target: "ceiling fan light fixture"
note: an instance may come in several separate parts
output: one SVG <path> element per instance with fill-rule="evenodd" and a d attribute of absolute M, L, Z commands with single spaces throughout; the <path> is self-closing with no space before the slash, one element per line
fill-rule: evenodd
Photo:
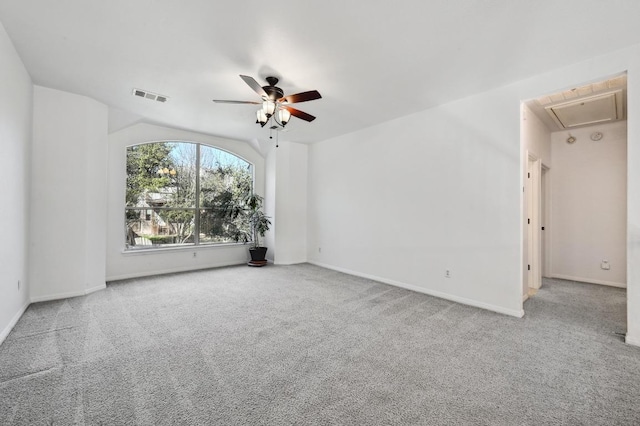
<path fill-rule="evenodd" d="M 267 118 L 272 116 L 275 111 L 276 105 L 274 101 L 269 100 L 265 100 L 263 103 L 263 107 L 262 109 Z"/>
<path fill-rule="evenodd" d="M 258 111 L 257 109 L 257 119 L 256 123 L 260 124 L 263 126 L 267 123 L 268 119 L 268 118 L 263 109 L 259 109 Z"/>
<path fill-rule="evenodd" d="M 278 112 L 278 118 L 280 122 L 283 126 L 287 124 L 289 121 L 291 117 L 291 113 L 288 109 L 284 108 L 280 108 Z"/>

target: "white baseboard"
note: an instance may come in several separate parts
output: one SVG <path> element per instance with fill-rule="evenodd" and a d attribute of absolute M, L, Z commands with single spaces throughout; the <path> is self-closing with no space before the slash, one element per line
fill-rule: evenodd
<path fill-rule="evenodd" d="M 31 298 L 16 314 L 2 332 L 0 332 L 0 345 L 4 341 L 31 303 L 33 303 L 56 300 L 87 295 L 106 288 L 106 283 L 95 286 L 80 292 L 68 292 L 35 297 Z"/>
<path fill-rule="evenodd" d="M 28 301 L 14 316 L 9 323 L 0 333 L 0 346 L 10 333 L 13 328 L 17 323 L 26 310 L 30 304 Z"/>
<path fill-rule="evenodd" d="M 556 274 L 551 274 L 550 278 L 554 278 L 572 281 L 582 282 L 586 283 L 603 285 L 608 286 L 620 288 L 625 288 L 627 287 L 626 283 L 621 283 L 602 280 L 597 280 L 581 277 L 575 277 L 566 275 Z"/>
<path fill-rule="evenodd" d="M 106 280 L 105 283 L 89 288 L 85 290 L 84 294 L 86 295 L 102 290 L 106 288 Z"/>
<path fill-rule="evenodd" d="M 84 296 L 92 293 L 106 288 L 106 283 L 81 291 L 75 292 L 69 292 L 52 294 L 43 296 L 33 297 L 31 298 L 31 302 L 34 303 L 48 301 L 57 300 L 74 297 Z"/>
<path fill-rule="evenodd" d="M 273 262 L 274 265 L 282 265 L 284 266 L 289 265 L 293 265 L 298 264 L 307 263 L 307 260 L 305 259 L 297 259 L 290 260 L 292 259 L 286 260 L 281 260 L 279 258 L 277 262 Z"/>
<path fill-rule="evenodd" d="M 171 274 L 174 273 L 194 271 L 208 269 L 230 266 L 246 265 L 247 261 L 240 262 L 219 264 L 200 265 L 196 267 L 192 266 L 188 266 L 177 268 L 172 268 L 161 270 L 136 272 L 125 274 L 109 276 L 105 277 L 107 282 L 122 280 L 145 277 L 151 276 Z"/>
<path fill-rule="evenodd" d="M 640 347 L 640 336 L 631 336 L 627 333 L 625 337 L 625 343 L 627 343 L 627 344 Z"/>
<path fill-rule="evenodd" d="M 413 285 L 383 278 L 350 270 L 343 268 L 330 265 L 315 261 L 308 261 L 308 263 L 325 268 L 352 275 L 376 281 L 383 283 L 436 297 L 471 306 L 503 314 L 520 318 L 524 316 L 524 309 L 514 310 L 462 297 L 428 289 Z"/>

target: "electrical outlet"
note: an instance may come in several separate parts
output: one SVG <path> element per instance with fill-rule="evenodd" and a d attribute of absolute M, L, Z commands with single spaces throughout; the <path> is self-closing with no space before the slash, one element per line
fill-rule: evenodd
<path fill-rule="evenodd" d="M 610 270 L 610 265 L 608 260 L 602 260 L 601 265 L 601 269 L 606 270 Z"/>
<path fill-rule="evenodd" d="M 197 252 L 193 252 L 193 257 L 196 258 L 197 256 Z"/>
<path fill-rule="evenodd" d="M 321 247 L 318 247 L 318 252 L 321 253 Z"/>
<path fill-rule="evenodd" d="M 445 277 L 447 278 L 451 278 L 451 271 L 449 270 L 445 270 Z"/>

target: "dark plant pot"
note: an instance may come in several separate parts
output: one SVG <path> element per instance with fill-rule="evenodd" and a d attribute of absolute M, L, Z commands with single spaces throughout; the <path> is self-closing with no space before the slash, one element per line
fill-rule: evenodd
<path fill-rule="evenodd" d="M 266 258 L 267 247 L 256 247 L 258 248 L 253 248 L 249 249 L 250 254 L 252 262 L 253 261 L 264 261 Z"/>

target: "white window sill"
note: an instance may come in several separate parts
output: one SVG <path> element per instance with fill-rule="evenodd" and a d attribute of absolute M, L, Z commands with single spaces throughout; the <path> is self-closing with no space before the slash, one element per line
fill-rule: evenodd
<path fill-rule="evenodd" d="M 246 246 L 247 248 L 251 246 L 250 244 L 238 243 L 233 242 L 231 243 L 209 244 L 205 245 L 192 245 L 176 247 L 161 247 L 155 248 L 133 249 L 122 249 L 121 254 L 126 256 L 133 255 L 144 255 L 159 254 L 167 252 L 196 251 L 216 249 L 234 248 L 240 246 Z"/>

